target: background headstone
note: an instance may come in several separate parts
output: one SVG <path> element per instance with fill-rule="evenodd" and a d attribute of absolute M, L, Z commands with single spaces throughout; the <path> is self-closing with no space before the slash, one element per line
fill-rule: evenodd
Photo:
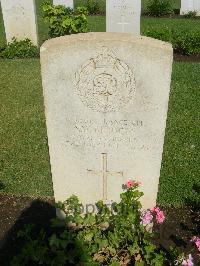
<path fill-rule="evenodd" d="M 194 9 L 197 13 L 197 16 L 200 16 L 200 0 L 194 0 Z"/>
<path fill-rule="evenodd" d="M 106 31 L 109 32 L 134 33 L 132 34 L 136 35 L 140 35 L 140 28 L 141 6 L 141 0 L 107 0 L 106 3 Z"/>
<path fill-rule="evenodd" d="M 35 1 L 33 0 L 0 0 L 2 9 L 4 23 L 6 35 L 7 42 L 11 41 L 13 37 L 15 37 L 19 40 L 26 39 L 24 38 L 29 38 L 32 42 L 33 44 L 38 45 L 37 28 L 36 14 L 35 5 Z"/>
<path fill-rule="evenodd" d="M 196 11 L 198 16 L 200 16 L 200 0 L 181 0 L 181 9 L 180 14 L 182 15 L 186 14 L 191 11 Z"/>
<path fill-rule="evenodd" d="M 49 148 L 55 197 L 56 201 L 63 201 L 73 194 L 77 195 L 84 204 L 92 204 L 101 199 L 109 202 L 119 200 L 119 195 L 122 190 L 122 184 L 128 179 L 135 179 L 142 182 L 142 189 L 145 194 L 142 202 L 144 207 L 151 207 L 155 205 L 157 195 L 166 123 L 171 76 L 172 56 L 173 52 L 170 44 L 146 37 L 135 37 L 131 34 L 107 33 L 87 33 L 61 37 L 47 41 L 41 48 L 41 64 Z"/>
<path fill-rule="evenodd" d="M 67 7 L 69 7 L 73 9 L 74 7 L 74 1 L 72 0 L 53 0 L 53 4 L 56 5 L 63 5 Z"/>

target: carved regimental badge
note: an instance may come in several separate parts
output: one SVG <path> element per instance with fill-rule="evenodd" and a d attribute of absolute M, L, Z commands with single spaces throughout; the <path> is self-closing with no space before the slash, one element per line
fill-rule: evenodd
<path fill-rule="evenodd" d="M 112 112 L 121 110 L 127 103 L 133 99 L 135 91 L 135 80 L 133 72 L 127 64 L 119 59 L 113 52 L 106 47 L 103 47 L 102 51 L 95 57 L 90 59 L 84 64 L 81 67 L 77 72 L 75 76 L 76 80 L 76 86 L 78 94 L 82 100 L 83 104 L 95 111 L 102 112 Z"/>

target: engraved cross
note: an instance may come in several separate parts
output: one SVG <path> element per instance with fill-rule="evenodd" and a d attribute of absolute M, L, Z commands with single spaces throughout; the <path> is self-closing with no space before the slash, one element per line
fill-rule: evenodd
<path fill-rule="evenodd" d="M 107 183 L 108 175 L 115 176 L 120 175 L 121 177 L 123 176 L 123 172 L 121 172 L 109 171 L 107 165 L 107 155 L 106 153 L 102 153 L 102 170 L 98 171 L 92 170 L 87 169 L 87 171 L 93 174 L 101 176 L 103 179 L 103 199 L 105 202 L 108 198 L 107 191 Z"/>
<path fill-rule="evenodd" d="M 126 22 L 125 21 L 125 17 L 123 14 L 121 17 L 121 22 L 117 23 L 117 24 L 122 26 L 122 32 L 125 32 L 125 25 L 128 25 L 130 23 Z"/>

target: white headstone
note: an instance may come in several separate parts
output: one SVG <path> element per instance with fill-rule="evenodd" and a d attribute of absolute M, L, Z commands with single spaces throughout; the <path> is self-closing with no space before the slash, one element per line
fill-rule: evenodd
<path fill-rule="evenodd" d="M 24 38 L 29 38 L 32 42 L 33 44 L 38 45 L 37 28 L 36 12 L 35 7 L 35 1 L 33 0 L 0 0 L 2 9 L 4 23 L 6 35 L 7 42 L 11 41 L 13 37 L 15 37 L 19 40 L 26 39 Z"/>
<path fill-rule="evenodd" d="M 200 16 L 200 0 L 194 0 L 194 9 L 197 13 L 197 16 Z"/>
<path fill-rule="evenodd" d="M 141 0 L 107 0 L 106 3 L 106 31 L 109 32 L 134 33 L 132 34 L 136 35 L 140 35 L 140 27 L 141 5 Z"/>
<path fill-rule="evenodd" d="M 73 9 L 74 7 L 74 1 L 72 0 L 53 0 L 53 4 L 56 5 L 64 5 L 65 7 L 69 7 Z"/>
<path fill-rule="evenodd" d="M 101 199 L 109 202 L 119 200 L 119 195 L 122 190 L 122 184 L 128 179 L 134 179 L 142 182 L 142 189 L 145 194 L 142 202 L 144 207 L 151 207 L 155 205 L 157 195 L 162 157 L 170 87 L 172 60 L 172 48 L 170 44 L 146 37 L 135 37 L 131 34 L 109 33 L 86 33 L 57 38 L 45 42 L 41 48 L 41 57 L 42 75 L 49 147 L 54 190 L 56 201 L 63 201 L 73 194 L 77 195 L 84 204 L 92 204 Z"/>
<path fill-rule="evenodd" d="M 180 14 L 182 15 L 186 14 L 191 11 L 196 11 L 198 16 L 200 16 L 200 0 L 181 0 L 181 9 Z"/>

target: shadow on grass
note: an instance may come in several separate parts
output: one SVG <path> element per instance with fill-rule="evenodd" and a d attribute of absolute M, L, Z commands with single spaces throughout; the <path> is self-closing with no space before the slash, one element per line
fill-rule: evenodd
<path fill-rule="evenodd" d="M 54 206 L 48 203 L 41 200 L 34 200 L 29 208 L 25 209 L 17 220 L 14 225 L 7 233 L 3 239 L 0 239 L 0 265 L 2 266 L 6 266 L 10 265 L 9 263 L 10 259 L 17 254 L 20 249 L 20 245 L 18 240 L 17 237 L 19 231 L 24 229 L 24 226 L 30 224 L 34 225 L 34 231 L 36 235 L 43 227 L 43 229 L 48 231 L 50 220 L 55 217 L 55 210 Z"/>
<path fill-rule="evenodd" d="M 6 187 L 4 183 L 0 180 L 0 191 L 5 189 Z"/>
<path fill-rule="evenodd" d="M 185 199 L 185 206 L 181 208 L 165 208 L 166 216 L 166 221 L 161 226 L 155 225 L 154 227 L 155 237 L 154 242 L 163 249 L 168 250 L 170 246 L 175 246 L 179 248 L 181 252 L 185 252 L 186 255 L 192 253 L 195 260 L 196 265 L 200 265 L 200 259 L 197 254 L 198 254 L 197 250 L 193 243 L 190 242 L 192 236 L 200 234 L 200 206 L 198 198 L 200 188 L 199 184 L 195 184 L 191 196 Z M 50 225 L 50 220 L 55 217 L 55 209 L 53 205 L 47 202 L 40 200 L 34 200 L 29 208 L 25 209 L 17 220 L 14 225 L 7 233 L 3 240 L 0 239 L 0 266 L 8 266 L 11 259 L 22 251 L 24 243 L 22 240 L 17 237 L 19 231 L 24 229 L 24 225 L 35 225 L 31 239 L 39 239 L 39 232 L 43 229 L 45 233 L 45 238 L 44 242 L 47 243 L 46 240 L 51 235 L 56 232 Z M 75 255 L 67 250 L 67 258 Z M 79 245 L 79 252 L 84 253 L 83 246 Z M 38 242 L 39 249 L 42 245 Z M 23 266 L 28 264 L 19 264 Z M 69 264 L 73 266 L 77 264 Z M 70 237 L 71 240 L 76 240 Z M 34 246 L 37 247 L 37 242 Z M 28 232 L 27 235 L 31 235 Z M 25 231 L 22 232 L 26 234 Z"/>

